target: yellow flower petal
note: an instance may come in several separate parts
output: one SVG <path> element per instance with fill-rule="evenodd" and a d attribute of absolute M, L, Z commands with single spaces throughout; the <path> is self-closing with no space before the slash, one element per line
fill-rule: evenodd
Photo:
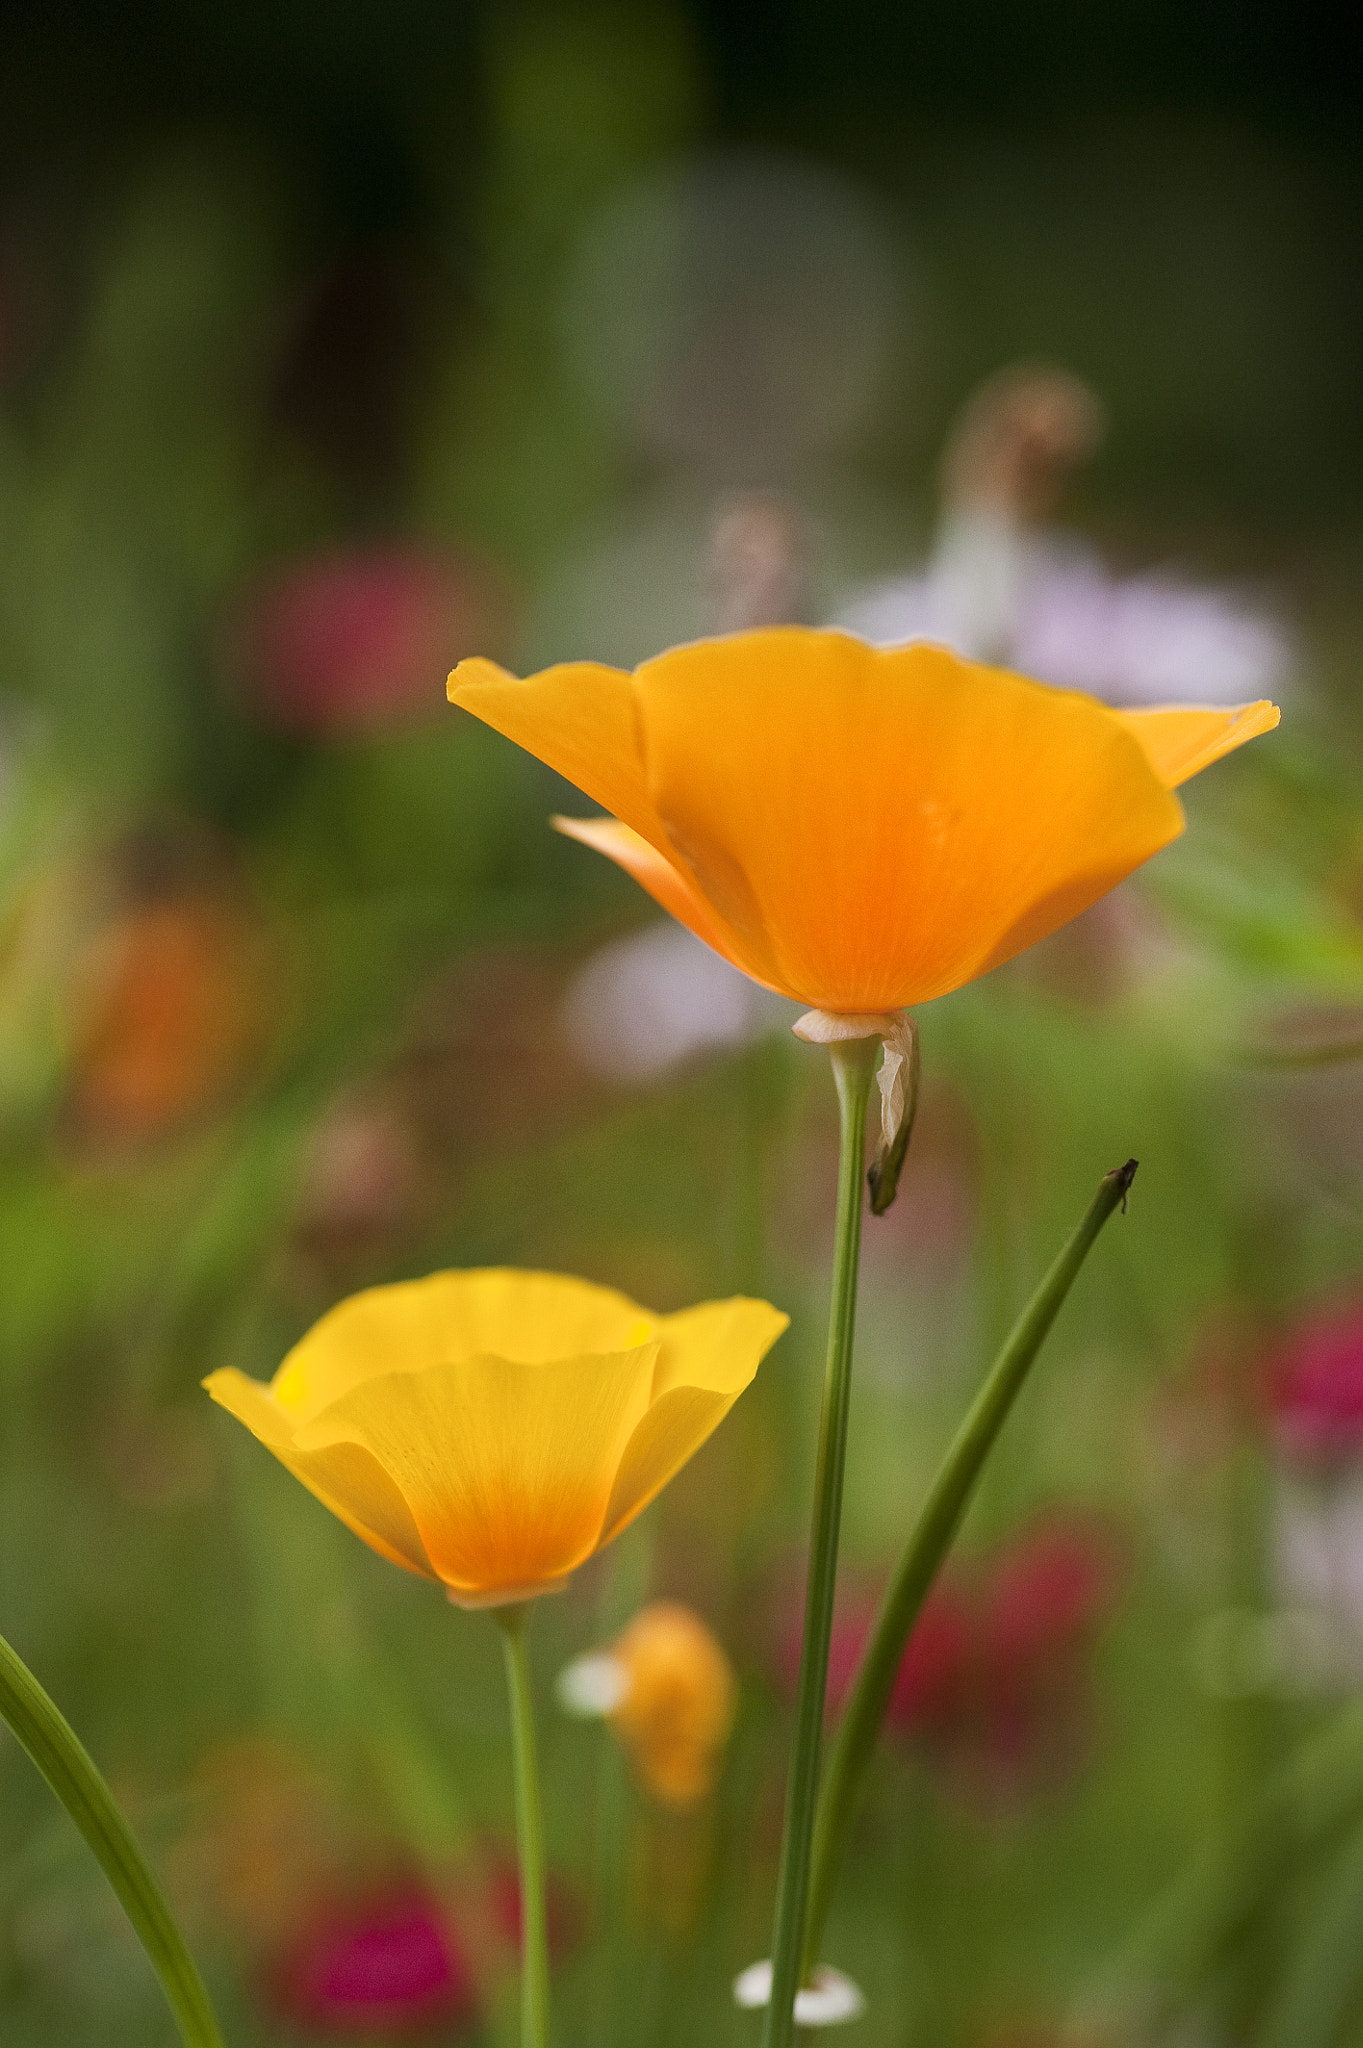
<path fill-rule="evenodd" d="M 738 1396 L 688 1387 L 677 1387 L 656 1400 L 636 1427 L 622 1456 L 602 1521 L 598 1548 L 609 1542 L 643 1512 L 724 1419 Z"/>
<path fill-rule="evenodd" d="M 379 1554 L 445 1584 L 452 1597 L 470 1607 L 523 1598 L 555 1586 L 649 1500 L 730 1407 L 787 1319 L 765 1303 L 736 1300 L 658 1318 L 616 1291 L 561 1275 L 491 1269 L 448 1273 L 368 1291 L 338 1305 L 294 1349 L 268 1388 L 227 1369 L 204 1381 L 212 1397 L 247 1426 L 315 1495 Z"/>
<path fill-rule="evenodd" d="M 1171 707 L 1116 713 L 1140 742 L 1165 787 L 1173 789 L 1248 740 L 1277 727 L 1280 717 L 1279 709 L 1266 699 L 1238 707 Z"/>
<path fill-rule="evenodd" d="M 921 645 L 882 652 L 844 634 L 774 629 L 678 648 L 641 667 L 636 676 L 648 781 L 669 839 L 720 916 L 753 952 L 768 948 L 783 992 L 825 1010 L 887 1011 L 946 993 L 1074 915 L 1182 830 L 1182 813 L 1125 723 L 1092 700 L 960 661 L 944 650 Z"/>
<path fill-rule="evenodd" d="M 633 829 L 613 818 L 579 819 L 557 815 L 551 822 L 559 832 L 605 854 L 632 876 L 663 908 L 737 968 L 765 986 L 774 987 L 771 964 L 728 928 L 703 896 L 681 862 L 668 859 Z"/>
<path fill-rule="evenodd" d="M 601 1543 L 608 1542 L 644 1510 L 721 1422 L 754 1375 L 762 1358 L 788 1325 L 789 1318 L 763 1301 L 740 1299 L 703 1304 L 663 1319 L 663 1341 L 654 1374 L 651 1406 L 635 1428 L 621 1460 L 603 1523 Z"/>
<path fill-rule="evenodd" d="M 276 1405 L 268 1390 L 231 1367 L 212 1373 L 203 1383 L 213 1399 L 243 1423 L 314 1495 L 368 1545 L 390 1561 L 425 1577 L 437 1578 L 403 1496 L 371 1453 L 352 1443 L 339 1443 L 306 1453 L 295 1448 L 292 1420 Z"/>
<path fill-rule="evenodd" d="M 703 1303 L 661 1318 L 661 1344 L 651 1392 L 655 1400 L 676 1386 L 689 1386 L 735 1396 L 751 1383 L 759 1363 L 789 1325 L 789 1316 L 763 1300 L 737 1296 L 727 1300 Z"/>
<path fill-rule="evenodd" d="M 667 838 L 649 794 L 639 742 L 637 709 L 630 674 L 599 664 L 586 662 L 558 665 L 522 681 L 489 661 L 474 657 L 461 662 L 448 678 L 447 697 L 539 758 L 663 851 Z"/>
<path fill-rule="evenodd" d="M 368 1378 L 479 1356 L 494 1356 L 536 1365 L 569 1356 L 629 1351 L 658 1334 L 660 1322 L 620 1293 L 569 1276 L 502 1269 L 439 1272 L 422 1279 L 365 1290 L 328 1311 L 289 1354 L 271 1382 L 274 1398 L 302 1424 Z"/>
<path fill-rule="evenodd" d="M 454 1590 L 479 1594 L 540 1584 L 566 1575 L 597 1547 L 615 1473 L 626 1445 L 647 1407 L 658 1346 L 652 1341 L 628 1352 L 529 1364 L 489 1356 L 383 1375 L 358 1384 L 296 1433 L 301 1450 L 320 1450 L 339 1443 L 355 1443 L 377 1459 L 404 1499 L 437 1575 Z"/>

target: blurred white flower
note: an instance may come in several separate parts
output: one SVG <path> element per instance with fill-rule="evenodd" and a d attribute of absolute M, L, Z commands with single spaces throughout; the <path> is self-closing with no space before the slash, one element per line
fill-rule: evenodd
<path fill-rule="evenodd" d="M 1295 1607 L 1316 1615 L 1328 1631 L 1333 1650 L 1333 1672 L 1338 1682 L 1355 1687 L 1363 1680 L 1363 1474 L 1355 1470 L 1308 1479 L 1279 1473 L 1275 1481 L 1275 1573 L 1280 1597 Z"/>
<path fill-rule="evenodd" d="M 859 2018 L 866 2010 L 866 1999 L 859 1987 L 846 1975 L 828 1966 L 820 1966 L 813 1972 L 811 1981 L 797 1992 L 794 2005 L 794 2016 L 798 2027 L 807 2028 L 844 2024 Z M 773 1967 L 769 1959 L 748 1966 L 733 1982 L 734 2003 L 742 2009 L 764 2009 L 770 2001 Z"/>
<path fill-rule="evenodd" d="M 923 568 L 855 593 L 832 621 L 882 647 L 921 639 L 943 643 L 969 659 L 1001 663 L 1060 687 L 1086 691 L 1119 706 L 1182 701 L 1232 703 L 1286 692 L 1296 662 L 1292 634 L 1266 607 L 1234 589 L 1199 584 L 1171 571 L 1124 577 L 1111 575 L 1097 554 L 1070 535 L 1043 523 L 1064 482 L 1096 445 L 1102 422 L 1096 399 L 1065 373 L 1023 369 L 993 379 L 967 408 L 944 460 L 944 508 L 933 548 Z"/>
<path fill-rule="evenodd" d="M 624 1086 L 650 1083 L 694 1055 L 740 1045 L 781 1027 L 799 1008 L 756 986 L 684 928 L 669 922 L 606 944 L 588 959 L 567 990 L 561 1010 L 563 1028 L 575 1057 L 586 1070 Z"/>
<path fill-rule="evenodd" d="M 925 571 L 872 586 L 842 608 L 833 622 L 882 647 L 925 638 L 946 645 L 968 658 L 998 660 L 1056 686 L 1088 692 L 1116 705 L 1149 705 L 1173 701 L 1231 703 L 1284 694 L 1294 667 L 1293 640 L 1282 622 L 1235 591 L 1197 584 L 1169 573 L 1113 577 L 1095 554 L 1073 540 L 1027 536 L 996 516 L 982 514 L 950 523 Z"/>

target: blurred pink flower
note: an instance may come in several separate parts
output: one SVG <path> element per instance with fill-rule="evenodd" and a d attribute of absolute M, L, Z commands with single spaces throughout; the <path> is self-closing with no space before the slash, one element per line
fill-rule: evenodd
<path fill-rule="evenodd" d="M 341 550 L 306 558 L 266 573 L 237 601 L 226 632 L 226 662 L 232 682 L 260 716 L 277 727 L 300 733 L 360 733 L 411 721 L 444 706 L 444 676 L 459 657 L 502 644 L 506 630 L 506 599 L 487 568 L 455 553 L 407 547 L 369 550 Z"/>
<path fill-rule="evenodd" d="M 450 2025 L 471 2019 L 475 2008 L 473 1971 L 438 1900 L 420 1884 L 408 1882 L 383 1889 L 359 1899 L 323 1907 L 301 1926 L 269 1974 L 272 2000 L 282 2018 L 309 2031 L 330 2035 L 416 2032 L 438 2022 Z"/>
<path fill-rule="evenodd" d="M 1283 1346 L 1270 1373 L 1269 1390 L 1275 1427 L 1284 1449 L 1305 1463 L 1330 1464 L 1363 1453 L 1363 1302 L 1354 1301 L 1316 1315 L 1302 1322 Z"/>

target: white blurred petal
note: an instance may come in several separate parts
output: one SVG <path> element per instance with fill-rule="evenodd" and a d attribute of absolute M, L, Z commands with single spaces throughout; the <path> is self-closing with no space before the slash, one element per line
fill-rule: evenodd
<path fill-rule="evenodd" d="M 860 1989 L 850 1978 L 828 1966 L 819 1966 L 814 1973 L 812 1984 L 797 1991 L 794 2006 L 794 2017 L 798 2026 L 810 2028 L 843 2024 L 859 2018 L 866 2009 L 866 2000 Z M 771 1960 L 764 1960 L 747 1967 L 735 1981 L 732 1989 L 735 2002 L 742 2009 L 763 2009 L 770 2000 L 773 1970 Z"/>
<path fill-rule="evenodd" d="M 758 987 L 683 927 L 666 923 L 606 944 L 585 963 L 565 995 L 560 1017 L 574 1055 L 588 1071 L 621 1084 L 643 1084 L 656 1079 L 692 1055 L 742 1044 L 779 1027 L 792 1007 Z"/>
<path fill-rule="evenodd" d="M 590 1719 L 608 1716 L 622 1704 L 629 1690 L 630 1682 L 628 1671 L 619 1660 L 604 1653 L 588 1653 L 570 1662 L 559 1674 L 555 1683 L 556 1698 L 563 1711 L 576 1718 Z"/>

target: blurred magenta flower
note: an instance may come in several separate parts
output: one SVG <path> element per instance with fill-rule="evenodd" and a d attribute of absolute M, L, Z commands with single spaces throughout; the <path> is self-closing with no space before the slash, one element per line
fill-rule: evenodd
<path fill-rule="evenodd" d="M 444 676 L 453 663 L 471 650 L 504 643 L 508 603 L 494 573 L 484 565 L 452 551 L 407 546 L 378 549 L 337 549 L 269 570 L 239 598 L 228 622 L 224 655 L 231 683 L 264 721 L 302 735 L 360 733 L 393 727 L 433 713 L 441 705 Z"/>
<path fill-rule="evenodd" d="M 974 1571 L 960 1570 L 934 1586 L 906 1648 L 888 1710 L 887 1726 L 901 1737 L 919 1738 L 970 1783 L 1017 1794 L 1052 1775 L 1052 1762 L 1063 1758 L 1086 1687 L 1085 1654 L 1118 1589 L 1116 1550 L 1109 1534 L 1077 1516 L 1047 1515 L 1001 1548 Z M 840 1608 L 831 1644 L 827 1703 L 832 1714 L 846 1698 L 874 1617 L 874 1601 L 862 1593 Z M 783 1678 L 792 1688 L 799 1658 L 799 1622 L 782 1634 L 778 1655 Z"/>
<path fill-rule="evenodd" d="M 437 1897 L 419 1883 L 403 1881 L 357 1899 L 322 1906 L 303 1923 L 273 1965 L 269 1978 L 270 2000 L 281 2018 L 308 2031 L 328 2035 L 401 2034 L 472 2019 L 475 2007 L 473 1970 Z"/>
<path fill-rule="evenodd" d="M 1319 1313 L 1301 1322 L 1282 1347 L 1269 1374 L 1269 1392 L 1276 1432 L 1285 1451 L 1308 1464 L 1333 1464 L 1363 1453 L 1363 1301 L 1353 1301 Z"/>
<path fill-rule="evenodd" d="M 888 1711 L 889 1724 L 902 1733 L 955 1725 L 967 1711 L 973 1685 L 977 1646 L 974 1607 L 955 1580 L 939 1581 L 927 1599 L 902 1660 Z M 826 1708 L 831 1716 L 841 1709 L 856 1673 L 857 1664 L 874 1619 L 875 1602 L 861 1595 L 838 1610 L 831 1641 Z M 799 1659 L 799 1620 L 782 1644 L 783 1672 L 793 1690 Z"/>

